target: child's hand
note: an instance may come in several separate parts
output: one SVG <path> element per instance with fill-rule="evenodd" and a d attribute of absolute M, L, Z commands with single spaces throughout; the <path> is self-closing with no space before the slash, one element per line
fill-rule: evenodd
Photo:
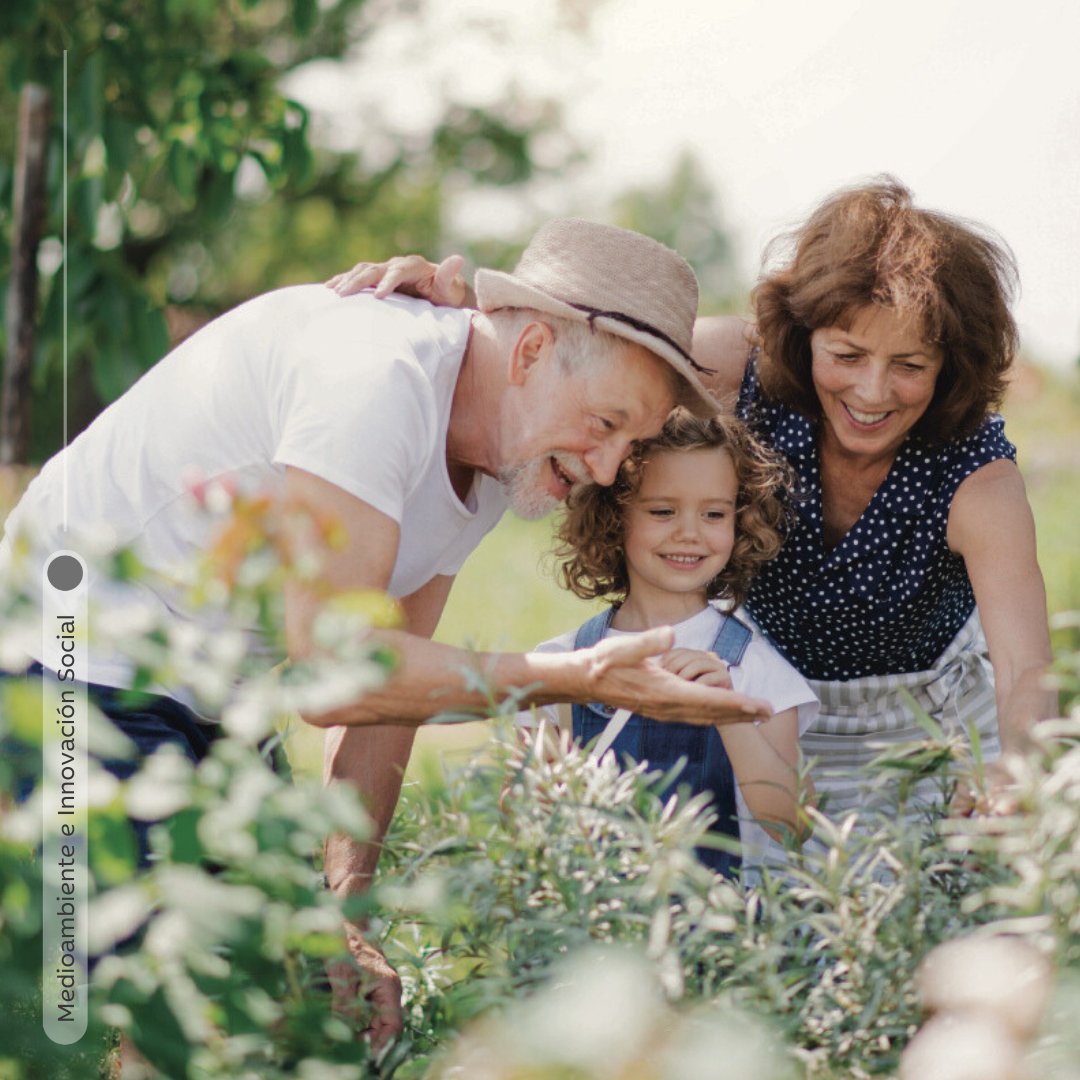
<path fill-rule="evenodd" d="M 626 708 L 661 722 L 673 721 L 703 726 L 740 724 L 769 719 L 775 711 L 768 701 L 749 697 L 722 686 L 710 686 L 699 680 L 687 680 L 665 668 L 661 659 L 672 654 L 673 633 L 670 627 L 658 627 L 639 633 L 604 639 L 593 646 L 556 657 L 534 654 L 534 659 L 556 667 L 566 665 L 570 677 L 565 684 L 569 693 L 553 695 L 551 700 L 600 701 L 617 708 Z"/>
<path fill-rule="evenodd" d="M 733 685 L 727 664 L 713 652 L 683 648 L 676 648 L 664 654 L 658 658 L 660 665 L 670 672 L 690 681 L 694 681 L 706 686 L 731 689 Z"/>

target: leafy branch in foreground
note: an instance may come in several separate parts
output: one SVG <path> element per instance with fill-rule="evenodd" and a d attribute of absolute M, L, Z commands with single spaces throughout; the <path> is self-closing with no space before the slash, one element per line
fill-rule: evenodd
<path fill-rule="evenodd" d="M 563 740 L 545 751 L 507 734 L 462 769 L 428 763 L 429 773 L 409 788 L 389 845 L 380 890 L 387 950 L 405 980 L 410 1023 L 395 1075 L 418 1076 L 434 1062 L 462 1062 L 478 1043 L 491 1047 L 507 1040 L 505 1025 L 525 1023 L 515 1002 L 539 992 L 538 1002 L 577 993 L 561 962 L 586 947 L 630 948 L 645 959 L 657 1010 L 697 1016 L 702 1007 L 763 1023 L 789 1046 L 787 1060 L 810 1078 L 892 1075 L 925 1013 L 915 982 L 919 965 L 936 945 L 976 932 L 1021 934 L 1054 959 L 1060 972 L 1076 971 L 1080 905 L 1076 853 L 1080 827 L 1080 719 L 1040 726 L 1040 750 L 1016 768 L 1022 809 L 1013 819 L 950 820 L 928 812 L 924 826 L 915 828 L 894 812 L 830 822 L 820 814 L 817 840 L 782 871 L 771 871 L 745 896 L 701 868 L 690 853 L 709 823 L 700 801 L 660 800 L 663 778 L 640 767 L 623 773 Z M 881 757 L 874 769 L 901 787 L 932 777 L 947 788 L 979 764 L 942 733 L 930 733 L 923 743 Z M 589 1030 L 599 1044 L 605 1037 L 592 1012 L 581 1010 L 549 1039 L 550 1055 L 532 1060 L 530 1076 L 568 1076 L 560 1047 Z M 579 1066 L 582 1076 L 618 1075 Z M 454 1049 L 453 1033 L 465 1032 L 461 1053 Z M 521 1076 L 509 1068 L 491 1076 Z"/>

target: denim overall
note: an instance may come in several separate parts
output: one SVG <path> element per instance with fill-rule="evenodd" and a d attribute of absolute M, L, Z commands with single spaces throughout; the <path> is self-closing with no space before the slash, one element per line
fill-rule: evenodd
<path fill-rule="evenodd" d="M 739 839 L 734 773 L 722 740 L 715 727 L 657 721 L 634 713 L 611 745 L 618 758 L 630 757 L 633 761 L 647 761 L 652 768 L 666 771 L 682 760 L 684 767 L 661 794 L 665 799 L 679 787 L 689 787 L 692 795 L 708 791 L 718 818 L 711 828 L 712 832 Z M 712 647 L 713 651 L 731 667 L 739 664 L 752 637 L 751 631 L 735 617 L 726 616 Z M 599 736 L 616 710 L 600 703 L 572 706 L 573 735 L 576 740 L 586 743 Z M 696 852 L 700 860 L 716 872 L 733 879 L 737 875 L 742 860 L 736 854 L 711 848 L 698 848 Z M 612 607 L 591 619 L 577 631 L 575 649 L 590 647 L 605 637 L 616 608 Z"/>

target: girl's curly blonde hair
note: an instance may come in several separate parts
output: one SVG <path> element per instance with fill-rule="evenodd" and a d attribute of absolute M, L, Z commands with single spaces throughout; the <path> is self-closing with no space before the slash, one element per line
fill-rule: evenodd
<path fill-rule="evenodd" d="M 707 598 L 724 598 L 732 609 L 744 602 L 759 565 L 774 558 L 781 548 L 792 510 L 788 496 L 794 479 L 789 466 L 755 439 L 745 424 L 733 416 L 719 415 L 709 419 L 699 419 L 681 407 L 672 412 L 659 436 L 639 443 L 623 464 L 612 486 L 589 485 L 573 492 L 556 530 L 557 577 L 560 584 L 582 599 L 605 598 L 619 603 L 626 598 L 629 586 L 624 550 L 625 508 L 637 495 L 645 468 L 656 454 L 723 448 L 733 461 L 738 483 L 735 538 L 731 556 L 723 570 L 707 585 Z"/>

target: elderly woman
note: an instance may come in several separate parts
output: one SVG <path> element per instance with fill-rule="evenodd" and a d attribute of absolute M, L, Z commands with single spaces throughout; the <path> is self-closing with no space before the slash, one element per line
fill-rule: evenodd
<path fill-rule="evenodd" d="M 821 715 L 803 740 L 826 811 L 834 817 L 871 801 L 866 765 L 885 745 L 923 737 L 903 691 L 950 732 L 978 731 L 984 758 L 1021 745 L 1032 721 L 1053 714 L 1057 703 L 1040 678 L 1051 658 L 1044 587 L 1037 560 L 1033 517 L 1001 418 L 995 415 L 1018 340 L 1009 306 L 1016 278 L 1012 258 L 1000 243 L 969 223 L 915 207 L 906 188 L 889 178 L 834 193 L 795 232 L 773 248 L 755 294 L 756 326 L 731 317 L 698 319 L 694 358 L 714 371 L 711 389 L 793 465 L 799 480 L 795 524 L 779 557 L 757 577 L 745 609 L 771 643 L 807 677 L 822 701 Z M 455 257 L 438 267 L 412 256 L 380 264 L 362 264 L 333 282 L 341 292 L 376 283 L 381 294 L 404 285 L 438 302 L 467 303 L 469 296 Z M 937 791 L 916 791 L 908 813 Z"/>
<path fill-rule="evenodd" d="M 889 180 L 840 192 L 826 200 L 791 237 L 788 248 L 755 289 L 756 328 L 744 335 L 727 320 L 700 320 L 694 347 L 700 361 L 718 371 L 714 386 L 796 470 L 801 488 L 795 527 L 779 557 L 757 578 L 746 608 L 765 634 L 810 681 L 822 704 L 820 716 L 802 742 L 834 815 L 865 804 L 865 765 L 884 745 L 921 737 L 903 691 L 949 731 L 978 730 L 984 756 L 1020 746 L 1031 721 L 1053 714 L 1056 703 L 1039 681 L 1051 657 L 1044 586 L 1037 562 L 1033 516 L 1002 420 L 991 412 L 1002 399 L 1018 336 L 1009 308 L 1016 273 L 1010 256 L 999 243 L 965 222 L 914 207 L 908 190 Z"/>

